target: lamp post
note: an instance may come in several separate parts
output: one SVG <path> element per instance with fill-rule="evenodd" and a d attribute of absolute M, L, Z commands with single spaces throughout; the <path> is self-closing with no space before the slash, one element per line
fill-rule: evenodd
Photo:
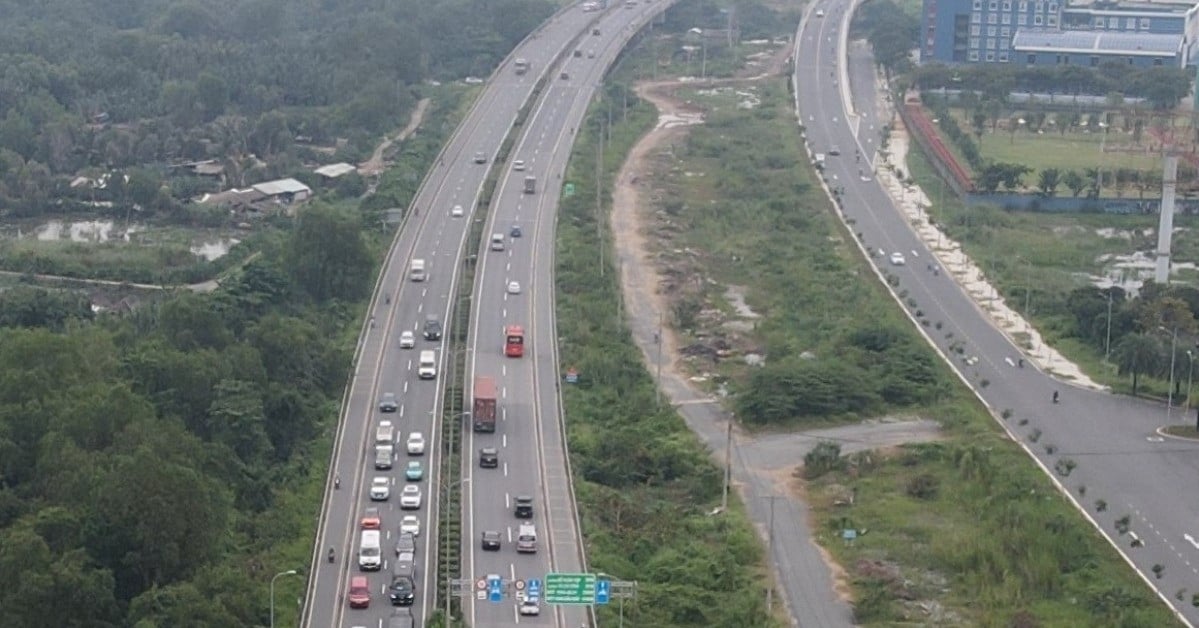
<path fill-rule="evenodd" d="M 1172 329 L 1172 333 L 1170 371 L 1168 381 L 1167 423 L 1171 419 L 1172 410 L 1174 377 L 1176 353 L 1177 333 L 1177 325 Z M 1162 326 L 1158 326 L 1158 329 L 1164 332 L 1169 330 Z"/>
<path fill-rule="evenodd" d="M 1186 352 L 1189 364 L 1188 373 L 1188 379 L 1186 400 L 1184 403 L 1184 418 L 1190 407 L 1190 400 L 1192 388 L 1194 360 L 1194 354 L 1192 350 L 1187 350 Z"/>
<path fill-rule="evenodd" d="M 274 628 L 275 605 L 274 604 L 274 587 L 276 579 L 282 576 L 289 575 L 294 575 L 298 574 L 298 570 L 292 569 L 275 574 L 272 578 L 269 585 L 270 597 L 270 628 Z"/>

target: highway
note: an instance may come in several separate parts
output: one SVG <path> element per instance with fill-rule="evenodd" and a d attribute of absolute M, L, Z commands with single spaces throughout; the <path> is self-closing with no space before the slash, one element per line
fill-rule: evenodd
<path fill-rule="evenodd" d="M 502 141 L 540 76 L 572 39 L 585 31 L 598 14 L 569 9 L 563 10 L 532 34 L 502 63 L 440 155 L 414 199 L 414 209 L 396 237 L 384 263 L 358 347 L 353 374 L 343 405 L 309 575 L 302 624 L 306 628 L 377 626 L 393 611 L 386 594 L 401 516 L 398 502 L 408 460 L 422 460 L 425 478 L 416 484 L 423 490 L 423 503 L 416 511 L 421 529 L 416 545 L 416 588 L 412 614 L 421 627 L 431 604 L 435 601 L 437 514 L 441 433 L 438 422 L 443 400 L 441 380 L 418 380 L 415 365 L 421 350 L 435 349 L 439 374 L 444 372 L 448 357 L 440 350 L 443 342 L 425 340 L 421 334 L 426 317 L 446 322 L 457 286 L 458 268 L 479 192 Z M 383 566 L 378 572 L 360 572 L 357 562 L 360 516 L 372 505 L 380 507 Z M 385 417 L 397 426 L 396 458 L 390 471 L 374 470 L 374 427 Z M 351 577 L 367 576 L 371 598 L 367 609 L 350 609 L 346 597 Z M 374 477 L 387 478 L 392 492 L 388 501 L 370 502 L 368 490 Z M 413 431 L 423 432 L 427 442 L 424 456 L 407 456 L 404 442 Z M 421 282 L 407 281 L 409 262 L 414 259 L 427 260 L 428 280 Z M 378 401 L 386 392 L 397 395 L 397 412 L 380 414 Z M 515 57 L 527 57 L 533 69 L 521 77 L 511 68 Z M 415 332 L 415 348 L 400 349 L 398 339 L 404 330 Z M 452 218 L 450 209 L 462 204 L 465 216 Z M 477 151 L 489 157 L 486 164 L 474 163 Z M 330 547 L 335 552 L 335 563 L 326 559 Z"/>
<path fill-rule="evenodd" d="M 516 139 L 509 163 L 496 165 L 503 168 L 479 250 L 470 330 L 466 407 L 470 407 L 475 376 L 493 376 L 498 391 L 497 429 L 495 433 L 468 432 L 463 449 L 463 554 L 464 576 L 476 581 L 494 573 L 509 583 L 544 578 L 548 572 L 586 572 L 569 470 L 558 387 L 559 375 L 556 346 L 554 270 L 555 225 L 559 197 L 576 130 L 582 125 L 587 108 L 607 68 L 638 29 L 669 3 L 643 3 L 611 10 L 596 25 L 600 34 L 588 34 L 552 73 L 552 78 Z M 573 628 L 587 623 L 586 608 L 540 605 L 540 616 L 519 616 L 514 586 L 500 604 L 472 596 L 464 607 L 469 625 L 490 627 L 525 624 Z M 523 357 L 504 357 L 504 329 L 509 325 L 522 325 L 526 335 Z M 537 531 L 537 553 L 517 553 L 515 546 L 521 523 L 532 523 Z M 527 521 L 514 517 L 514 498 L 519 495 L 533 496 L 534 517 Z M 478 450 L 493 446 L 500 454 L 497 468 L 480 468 Z M 482 550 L 483 532 L 500 532 L 500 551 Z M 537 192 L 527 195 L 522 186 L 527 176 L 536 177 Z M 492 250 L 490 234 L 500 234 L 504 250 Z M 507 284 L 518 281 L 520 292 L 511 295 Z M 522 171 L 513 169 L 516 159 L 524 163 Z M 521 236 L 512 237 L 512 227 L 520 227 Z"/>
<path fill-rule="evenodd" d="M 1079 505 L 1184 623 L 1199 621 L 1199 609 L 1192 607 L 1190 596 L 1199 589 L 1199 499 L 1193 498 L 1199 466 L 1199 444 L 1159 437 L 1154 430 L 1166 423 L 1166 408 L 1159 404 L 1070 386 L 1029 365 L 1019 369 L 1020 350 L 946 272 L 930 273 L 928 263 L 938 263 L 867 169 L 863 178 L 857 171 L 872 160 L 878 138 L 872 65 L 855 62 L 843 67 L 844 52 L 838 52 L 848 0 L 826 0 L 813 6 L 826 10 L 824 19 L 810 15 L 799 32 L 795 67 L 798 105 L 811 152 L 828 154 L 832 146 L 840 147 L 841 156 L 826 156 L 825 179 L 830 188 L 844 187 L 844 212 L 881 269 L 894 274 L 916 307 L 903 306 L 910 313 L 917 308 L 941 328 L 917 326 L 944 355 L 952 355 L 951 364 L 995 413 L 1010 409 L 1012 417 L 1001 425 L 1034 457 L 1046 473 Z M 853 103 L 866 114 L 861 120 L 848 114 L 841 90 L 847 72 L 852 73 Z M 1115 520 L 1129 515 L 1131 534 L 1120 534 Z M 887 262 L 891 252 L 904 253 L 907 264 L 898 267 Z M 1068 460 L 1077 465 L 1066 477 L 1052 469 Z M 950 333 L 954 342 L 965 344 L 963 354 L 950 351 Z M 1052 391 L 1061 391 L 1061 404 L 1051 403 Z M 1152 574 L 1153 565 L 1164 566 L 1160 579 Z M 1105 511 L 1096 507 L 1099 500 L 1107 503 Z M 1086 486 L 1085 497 L 1080 497 L 1079 486 Z M 863 153 L 859 163 L 854 151 Z"/>

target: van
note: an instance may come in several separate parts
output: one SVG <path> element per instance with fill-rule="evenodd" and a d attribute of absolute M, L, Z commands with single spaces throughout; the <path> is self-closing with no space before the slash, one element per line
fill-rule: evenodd
<path fill-rule="evenodd" d="M 490 241 L 490 251 L 504 251 L 504 237 L 502 233 L 492 233 Z"/>
<path fill-rule="evenodd" d="M 375 446 L 375 458 L 374 467 L 378 470 L 388 470 L 392 468 L 394 450 L 392 445 L 380 445 Z"/>
<path fill-rule="evenodd" d="M 536 191 L 536 177 L 532 176 L 526 176 L 524 179 L 523 193 L 528 194 L 534 194 Z"/>
<path fill-rule="evenodd" d="M 393 578 L 404 577 L 415 578 L 416 574 L 415 561 L 415 554 L 411 552 L 401 552 L 397 557 L 394 563 L 393 570 Z"/>
<path fill-rule="evenodd" d="M 436 367 L 436 359 L 435 352 L 431 350 L 421 350 L 419 360 L 418 375 L 420 379 L 435 379 L 437 374 Z"/>
<path fill-rule="evenodd" d="M 519 527 L 516 545 L 516 549 L 518 553 L 536 553 L 537 549 L 536 545 L 537 537 L 535 525 L 531 523 L 522 523 Z"/>
<path fill-rule="evenodd" d="M 426 263 L 424 259 L 413 259 L 411 263 L 410 272 L 410 280 L 414 282 L 424 282 L 427 278 Z"/>
<path fill-rule="evenodd" d="M 385 420 L 380 422 L 377 428 L 375 443 L 378 445 L 391 445 L 394 443 L 395 431 L 392 422 Z"/>
<path fill-rule="evenodd" d="M 380 531 L 376 530 L 366 530 L 361 533 L 360 544 L 358 554 L 358 563 L 361 570 L 368 571 L 375 571 L 380 569 L 382 563 L 381 544 L 381 538 Z"/>

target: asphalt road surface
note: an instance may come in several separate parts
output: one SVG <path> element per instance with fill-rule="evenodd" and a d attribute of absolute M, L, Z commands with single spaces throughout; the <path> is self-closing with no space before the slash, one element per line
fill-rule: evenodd
<path fill-rule="evenodd" d="M 464 449 L 463 575 L 476 582 L 496 574 L 510 584 L 503 602 L 491 602 L 480 592 L 463 607 L 472 626 L 549 625 L 573 628 L 587 623 L 586 608 L 542 605 L 540 616 L 519 616 L 515 583 L 543 579 L 550 572 L 573 573 L 586 571 L 566 454 L 558 388 L 559 372 L 556 350 L 554 272 L 555 223 L 558 201 L 576 130 L 581 127 L 588 105 L 605 72 L 630 37 L 654 15 L 668 6 L 668 2 L 639 3 L 628 9 L 621 2 L 595 25 L 600 34 L 588 33 L 578 41 L 559 67 L 552 68 L 551 79 L 515 141 L 510 159 L 524 161 L 524 170 L 515 171 L 510 163 L 496 165 L 503 168 L 479 251 L 472 311 L 468 388 L 473 386 L 474 376 L 494 376 L 498 391 L 497 430 L 494 434 L 467 432 Z M 505 326 L 522 325 L 526 335 L 524 357 L 506 358 L 503 351 Z M 516 553 L 515 544 L 521 523 L 532 523 L 537 529 L 537 553 Z M 529 522 L 514 517 L 514 498 L 520 494 L 534 497 L 534 516 Z M 478 467 L 478 449 L 491 446 L 499 450 L 499 468 L 485 469 Z M 500 532 L 500 551 L 483 551 L 481 542 L 484 531 Z M 536 177 L 537 191 L 528 195 L 522 188 L 526 176 Z M 501 234 L 503 250 L 491 250 L 491 234 Z M 521 290 L 513 295 L 507 287 L 516 281 Z M 513 226 L 521 228 L 521 237 L 511 237 Z"/>
<path fill-rule="evenodd" d="M 1194 480 L 1199 474 L 1199 444 L 1159 437 L 1154 430 L 1167 422 L 1166 408 L 1159 404 L 1072 387 L 1030 366 L 1018 367 L 1021 351 L 944 271 L 935 274 L 927 268 L 935 260 L 867 168 L 879 139 L 874 117 L 873 68 L 867 64 L 849 63 L 855 105 L 869 114 L 862 122 L 847 115 L 840 90 L 844 75 L 838 69 L 838 41 L 848 0 L 826 0 L 815 6 L 825 9 L 825 18 L 809 18 L 800 32 L 796 68 L 799 106 L 811 152 L 826 154 L 825 182 L 844 189 L 844 210 L 878 266 L 900 278 L 898 289 L 908 292 L 904 307 L 910 312 L 918 308 L 936 325 L 921 329 L 995 412 L 1010 410 L 1012 416 L 1003 425 L 1069 493 L 1146 580 L 1187 624 L 1199 619 L 1199 610 L 1190 605 L 1190 595 L 1199 591 L 1199 500 Z M 1120 534 L 1116 519 L 1129 515 L 1131 533 Z M 904 265 L 891 265 L 888 257 L 896 251 L 907 257 Z M 1060 464 L 1076 464 L 1067 475 L 1053 470 Z M 1061 404 L 1050 402 L 1054 390 L 1061 392 Z M 950 350 L 951 341 L 963 345 L 961 354 Z M 1159 579 L 1152 574 L 1154 564 L 1164 568 Z M 828 155 L 833 145 L 840 149 L 840 156 Z M 1106 502 L 1106 510 L 1099 511 L 1097 501 Z M 1176 411 L 1170 422 L 1182 422 Z"/>
<path fill-rule="evenodd" d="M 432 168 L 414 201 L 415 210 L 398 235 L 385 262 L 371 309 L 371 318 L 362 335 L 354 373 L 337 435 L 332 470 L 341 487 L 327 489 L 311 567 L 302 623 L 306 628 L 338 626 L 376 626 L 392 612 L 386 593 L 400 520 L 405 513 L 397 506 L 408 460 L 422 460 L 425 478 L 416 484 L 424 491 L 422 507 L 410 513 L 418 516 L 421 528 L 417 543 L 417 588 L 412 613 L 420 626 L 435 595 L 436 528 L 440 440 L 439 425 L 433 418 L 440 415 L 442 388 L 438 380 L 418 380 L 415 365 L 420 350 L 436 350 L 439 374 L 446 362 L 440 342 L 423 340 L 421 333 L 425 318 L 436 318 L 444 324 L 458 277 L 457 261 L 461 259 L 470 220 L 489 165 L 475 163 L 475 152 L 484 152 L 489 162 L 541 74 L 571 39 L 583 32 L 597 15 L 568 9 L 558 14 L 518 47 L 499 68 Z M 372 503 L 381 509 L 384 565 L 378 572 L 363 572 L 358 569 L 359 518 L 370 505 L 368 490 L 373 477 L 387 478 L 393 491 L 390 500 Z M 396 458 L 390 471 L 374 470 L 374 427 L 385 417 L 397 426 Z M 350 609 L 345 599 L 350 578 L 362 574 L 369 579 L 371 598 L 369 609 Z M 404 442 L 413 431 L 423 432 L 427 442 L 425 455 L 409 457 Z M 406 278 L 411 259 L 424 259 L 428 267 L 428 280 L 414 283 Z M 378 408 L 379 397 L 389 392 L 398 396 L 397 412 L 383 415 Z M 397 339 L 404 330 L 413 330 L 417 339 L 415 349 L 400 350 Z M 521 77 L 512 71 L 512 59 L 525 56 L 532 64 L 532 70 Z M 452 219 L 449 208 L 461 204 L 467 216 Z M 337 560 L 332 564 L 326 559 L 331 547 Z"/>

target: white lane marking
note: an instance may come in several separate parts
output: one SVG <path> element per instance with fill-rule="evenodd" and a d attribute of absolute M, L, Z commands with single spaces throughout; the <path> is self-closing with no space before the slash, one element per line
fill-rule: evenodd
<path fill-rule="evenodd" d="M 1198 541 L 1188 533 L 1183 535 L 1184 540 L 1191 544 L 1195 549 L 1199 549 L 1199 541 Z"/>
<path fill-rule="evenodd" d="M 506 364 L 504 364 L 501 368 L 502 372 L 502 376 L 505 376 L 506 378 Z"/>
<path fill-rule="evenodd" d="M 502 318 L 507 319 L 507 311 L 505 307 L 502 311 Z"/>
<path fill-rule="evenodd" d="M 418 313 L 424 312 L 423 311 L 423 303 L 419 305 L 418 306 Z"/>
<path fill-rule="evenodd" d="M 506 493 L 505 494 L 505 508 L 507 509 L 511 507 L 510 494 Z"/>
<path fill-rule="evenodd" d="M 427 294 L 427 288 L 422 288 L 421 294 L 422 298 L 426 296 Z M 414 324 L 414 328 L 415 330 L 415 326 Z"/>
<path fill-rule="evenodd" d="M 511 545 L 513 539 L 511 526 L 507 526 L 507 533 L 508 541 Z M 514 578 L 514 569 L 513 571 L 513 580 Z"/>
<path fill-rule="evenodd" d="M 506 434 L 505 434 L 503 435 L 502 436 L 502 447 L 505 448 L 507 447 L 507 441 Z"/>
<path fill-rule="evenodd" d="M 409 384 L 406 380 L 403 387 L 403 393 L 405 393 L 405 395 L 408 391 L 408 386 Z"/>
<path fill-rule="evenodd" d="M 506 478 L 508 475 L 508 466 L 506 462 L 504 462 L 503 465 L 503 474 Z"/>
<path fill-rule="evenodd" d="M 501 411 L 501 420 L 506 421 L 506 408 L 502 408 Z"/>
<path fill-rule="evenodd" d="M 502 398 L 506 399 L 507 395 L 506 385 L 505 387 L 502 387 L 501 392 L 501 398 Z"/>
<path fill-rule="evenodd" d="M 399 408 L 399 418 L 403 418 L 405 410 L 405 406 L 401 405 Z"/>

